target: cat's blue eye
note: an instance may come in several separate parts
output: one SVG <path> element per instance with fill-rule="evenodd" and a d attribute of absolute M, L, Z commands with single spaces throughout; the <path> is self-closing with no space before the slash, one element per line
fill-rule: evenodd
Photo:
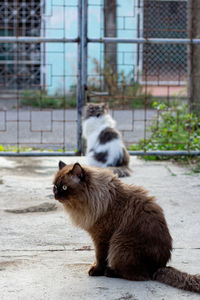
<path fill-rule="evenodd" d="M 63 185 L 62 188 L 63 190 L 67 190 L 67 186 L 65 185 Z"/>

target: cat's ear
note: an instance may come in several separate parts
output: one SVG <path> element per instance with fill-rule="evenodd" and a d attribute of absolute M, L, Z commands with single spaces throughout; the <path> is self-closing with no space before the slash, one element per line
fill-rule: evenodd
<path fill-rule="evenodd" d="M 66 165 L 63 161 L 59 161 L 59 165 L 57 166 L 59 166 L 59 170 L 60 170 L 66 166 Z"/>
<path fill-rule="evenodd" d="M 84 171 L 80 164 L 79 163 L 75 163 L 71 171 L 72 175 L 73 175 L 73 179 L 76 183 L 80 182 L 80 181 L 84 176 Z"/>
<path fill-rule="evenodd" d="M 109 104 L 105 103 L 104 102 L 103 107 L 106 111 L 107 110 L 109 109 L 108 105 Z"/>

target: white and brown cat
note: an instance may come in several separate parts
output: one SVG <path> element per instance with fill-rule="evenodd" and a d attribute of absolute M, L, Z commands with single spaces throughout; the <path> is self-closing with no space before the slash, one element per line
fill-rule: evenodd
<path fill-rule="evenodd" d="M 171 257 L 172 245 L 172 241 L 163 212 L 153 197 L 149 196 L 143 188 L 122 183 L 116 175 L 108 169 L 82 166 L 79 163 L 68 165 L 60 161 L 58 171 L 55 177 L 54 184 L 54 193 L 55 199 L 61 202 L 75 224 L 86 230 L 92 238 L 94 243 L 96 256 L 96 261 L 89 271 L 89 276 L 99 276 L 104 275 L 110 277 L 117 277 L 135 281 L 148 280 L 156 280 L 174 287 L 195 292 L 200 293 L 200 275 L 190 275 L 180 271 L 172 267 L 166 266 Z"/>
<path fill-rule="evenodd" d="M 115 127 L 116 123 L 113 119 L 109 113 L 107 104 L 103 103 L 88 103 L 85 108 L 85 116 L 83 122 L 83 137 L 85 138 L 87 146 L 86 155 L 87 164 L 90 166 L 102 167 L 103 168 L 108 167 L 114 171 L 120 177 L 130 176 L 129 159 L 129 155 L 124 144 L 120 133 Z"/>

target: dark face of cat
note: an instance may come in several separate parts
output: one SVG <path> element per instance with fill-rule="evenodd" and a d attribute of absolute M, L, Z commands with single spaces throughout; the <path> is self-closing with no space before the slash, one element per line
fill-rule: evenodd
<path fill-rule="evenodd" d="M 97 103 L 90 103 L 86 105 L 85 110 L 85 119 L 88 119 L 90 117 L 97 117 L 97 118 L 103 115 L 108 113 L 108 108 L 107 104 L 103 103 L 95 104 Z"/>
<path fill-rule="evenodd" d="M 85 181 L 86 175 L 85 177 L 85 172 L 81 166 L 77 163 L 73 165 L 66 165 L 64 162 L 60 161 L 59 164 L 59 170 L 56 175 L 55 178 L 54 182 L 53 191 L 55 199 L 61 202 L 74 201 L 78 193 L 81 195 L 81 192 L 84 190 L 86 182 Z"/>
<path fill-rule="evenodd" d="M 96 221 L 99 216 L 106 212 L 109 204 L 110 199 L 109 194 L 110 191 L 107 186 L 107 183 L 112 181 L 115 176 L 111 171 L 107 170 L 102 171 L 101 169 L 84 166 L 83 167 L 78 163 L 67 165 L 60 161 L 59 165 L 59 169 L 55 176 L 53 191 L 55 199 L 62 203 L 64 207 L 68 212 L 72 220 L 76 225 L 81 227 L 85 229 L 90 228 Z"/>

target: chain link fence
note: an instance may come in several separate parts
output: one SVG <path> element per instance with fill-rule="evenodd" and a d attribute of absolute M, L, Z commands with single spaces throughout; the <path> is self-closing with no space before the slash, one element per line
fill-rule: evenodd
<path fill-rule="evenodd" d="M 83 105 L 87 102 L 108 102 L 112 116 L 116 119 L 118 127 L 131 154 L 143 155 L 148 153 L 171 154 L 200 154 L 200 121 L 192 106 L 199 112 L 199 99 L 192 97 L 191 88 L 195 78 L 199 79 L 198 70 L 195 72 L 192 61 L 200 43 L 195 27 L 191 22 L 191 14 L 200 9 L 193 1 L 157 0 L 91 0 L 87 1 L 79 0 L 54 0 L 48 1 L 42 0 L 0 1 L 0 155 L 71 155 L 82 153 L 82 129 L 81 122 Z"/>

